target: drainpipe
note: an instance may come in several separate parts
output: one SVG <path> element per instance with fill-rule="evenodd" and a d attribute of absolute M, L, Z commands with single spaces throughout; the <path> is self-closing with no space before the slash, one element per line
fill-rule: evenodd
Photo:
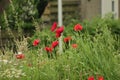
<path fill-rule="evenodd" d="M 62 0 L 58 0 L 58 26 L 61 27 L 62 27 L 63 24 L 62 19 Z M 63 51 L 62 46 L 62 35 L 59 39 L 59 49 L 60 55 Z"/>

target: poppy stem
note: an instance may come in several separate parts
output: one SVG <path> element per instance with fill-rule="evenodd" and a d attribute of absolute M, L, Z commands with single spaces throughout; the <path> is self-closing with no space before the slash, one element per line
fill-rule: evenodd
<path fill-rule="evenodd" d="M 80 31 L 78 31 L 78 34 L 80 38 Z"/>

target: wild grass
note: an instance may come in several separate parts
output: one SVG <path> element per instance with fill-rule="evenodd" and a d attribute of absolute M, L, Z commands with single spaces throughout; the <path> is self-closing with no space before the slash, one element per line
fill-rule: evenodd
<path fill-rule="evenodd" d="M 52 58 L 48 58 L 46 51 L 45 52 L 44 47 L 50 45 L 52 41 L 56 40 L 54 33 L 52 33 L 49 29 L 45 29 L 41 32 L 36 32 L 34 36 L 30 38 L 29 43 L 28 41 L 28 46 L 24 45 L 24 43 L 18 44 L 18 46 L 24 46 L 21 48 L 25 47 L 22 51 L 25 55 L 25 59 L 16 59 L 15 55 L 9 50 L 5 50 L 6 54 L 0 56 L 0 80 L 17 80 L 15 79 L 22 80 L 87 80 L 89 76 L 94 76 L 96 80 L 97 80 L 97 77 L 102 76 L 103 76 L 105 80 L 119 80 L 120 78 L 120 61 L 119 63 L 120 57 L 120 48 L 119 43 L 120 45 L 120 39 L 119 34 L 117 35 L 113 34 L 110 27 L 109 26 L 106 22 L 106 20 L 101 20 L 94 23 L 94 22 L 90 24 L 86 23 L 82 23 L 83 25 L 83 31 L 79 32 L 80 33 L 73 31 L 74 24 L 78 23 L 77 22 L 73 22 L 73 23 L 65 27 L 65 31 L 63 33 L 62 38 L 64 38 L 68 36 L 72 36 L 72 40 L 67 44 L 63 42 L 63 53 L 60 55 L 55 56 L 51 59 Z M 41 39 L 40 44 L 36 47 L 32 47 L 32 43 L 34 39 Z M 59 51 L 59 47 L 56 47 L 56 51 L 55 51 L 51 54 L 55 54 L 55 53 L 59 54 L 58 49 Z M 76 48 L 72 48 L 71 45 L 75 43 L 79 46 Z M 93 26 L 93 28 L 89 27 Z"/>

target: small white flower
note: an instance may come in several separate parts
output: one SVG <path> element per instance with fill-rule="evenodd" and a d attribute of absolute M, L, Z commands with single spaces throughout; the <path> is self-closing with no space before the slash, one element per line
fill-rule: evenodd
<path fill-rule="evenodd" d="M 22 52 L 18 52 L 18 54 L 22 54 Z"/>
<path fill-rule="evenodd" d="M 6 63 L 5 64 L 9 62 L 8 60 L 0 60 L 0 62 Z"/>

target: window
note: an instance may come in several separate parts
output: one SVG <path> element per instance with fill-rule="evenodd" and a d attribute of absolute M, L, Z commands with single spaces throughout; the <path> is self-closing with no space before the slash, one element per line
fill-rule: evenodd
<path fill-rule="evenodd" d="M 114 6 L 115 2 L 112 0 L 112 12 L 114 12 L 114 8 L 115 4 Z"/>

